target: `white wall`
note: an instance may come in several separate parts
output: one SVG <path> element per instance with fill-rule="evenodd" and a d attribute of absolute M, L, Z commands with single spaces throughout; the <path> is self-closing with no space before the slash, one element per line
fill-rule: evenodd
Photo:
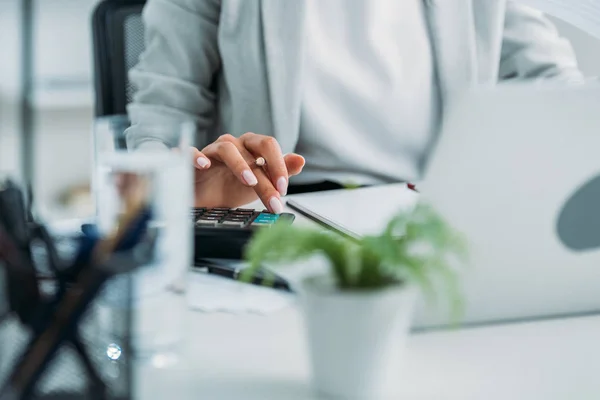
<path fill-rule="evenodd" d="M 19 129 L 17 96 L 19 89 L 19 59 L 20 55 L 19 38 L 19 0 L 0 0 L 0 52 L 1 56 L 0 61 L 0 171 L 8 172 L 14 174 L 19 170 L 20 166 L 19 152 L 15 150 L 20 147 L 17 133 Z"/>
<path fill-rule="evenodd" d="M 91 139 L 93 111 L 90 107 L 72 110 L 68 109 L 58 110 L 41 110 L 36 120 L 37 129 L 36 152 L 35 158 L 37 163 L 36 172 L 36 195 L 40 200 L 44 199 L 45 211 L 61 215 L 65 212 L 57 202 L 61 195 L 72 187 L 89 184 L 91 169 Z"/>
<path fill-rule="evenodd" d="M 37 0 L 36 12 L 38 25 L 35 38 L 36 60 L 36 72 L 40 94 L 37 98 L 38 110 L 36 121 L 36 190 L 38 198 L 43 199 L 49 211 L 62 215 L 58 201 L 62 194 L 71 187 L 88 184 L 91 171 L 91 159 L 93 111 L 92 104 L 92 79 L 93 61 L 91 51 L 91 13 L 98 0 Z M 63 99 L 60 106 L 58 98 Z"/>
<path fill-rule="evenodd" d="M 92 11 L 98 0 L 35 0 L 37 28 L 35 43 L 37 62 L 36 72 L 40 79 L 51 78 L 60 78 L 86 80 L 90 80 L 92 75 L 91 36 L 90 24 Z"/>

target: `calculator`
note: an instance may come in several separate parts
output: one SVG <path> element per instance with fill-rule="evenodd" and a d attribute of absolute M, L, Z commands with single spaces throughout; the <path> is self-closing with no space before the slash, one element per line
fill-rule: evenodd
<path fill-rule="evenodd" d="M 266 210 L 258 211 L 253 209 L 233 208 L 193 208 L 192 213 L 192 220 L 194 224 L 195 237 L 194 242 L 194 256 L 196 260 L 204 258 L 239 259 L 243 258 L 245 246 L 257 229 L 267 229 L 275 223 L 293 223 L 295 216 L 290 213 L 274 214 Z"/>

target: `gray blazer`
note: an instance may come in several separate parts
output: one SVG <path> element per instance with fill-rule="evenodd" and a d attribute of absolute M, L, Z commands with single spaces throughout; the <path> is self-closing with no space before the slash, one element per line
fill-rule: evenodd
<path fill-rule="evenodd" d="M 131 146 L 150 140 L 168 141 L 166 137 L 150 137 L 135 126 L 156 121 L 195 121 L 203 134 L 199 147 L 223 133 L 238 135 L 250 131 L 276 137 L 286 153 L 294 150 L 298 138 L 300 110 L 302 73 L 301 62 L 303 35 L 302 27 L 304 2 L 300 0 L 149 0 L 143 14 L 146 30 L 146 49 L 137 65 L 130 73 L 130 79 L 138 88 L 134 101 L 128 109 L 133 125 L 128 137 Z M 508 0 L 422 0 L 426 3 L 443 102 L 448 104 L 456 93 L 472 84 L 494 84 L 503 80 L 549 78 L 579 81 L 583 79 L 578 69 L 575 56 L 570 44 L 559 36 L 555 28 L 541 13 Z"/>

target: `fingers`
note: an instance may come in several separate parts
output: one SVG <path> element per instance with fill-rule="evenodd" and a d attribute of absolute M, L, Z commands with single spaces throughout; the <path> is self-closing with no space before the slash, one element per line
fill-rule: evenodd
<path fill-rule="evenodd" d="M 259 179 L 259 183 L 255 189 L 261 200 L 267 207 L 270 211 L 278 214 L 283 212 L 283 205 L 280 198 L 282 194 L 279 190 L 275 190 L 272 184 L 271 180 L 261 179 L 261 175 L 257 172 Z M 293 176 L 300 173 L 305 163 L 304 157 L 296 154 L 288 154 L 282 158 L 286 166 L 286 171 L 288 176 Z M 262 168 L 258 168 L 259 172 Z"/>
<path fill-rule="evenodd" d="M 300 174 L 305 164 L 305 159 L 300 155 L 293 153 L 284 155 L 284 159 L 289 176 L 294 176 Z"/>
<path fill-rule="evenodd" d="M 240 141 L 244 147 L 250 151 L 253 155 L 262 156 L 266 161 L 266 169 L 270 178 L 271 182 L 281 195 L 285 196 L 287 192 L 288 182 L 288 170 L 279 144 L 275 138 L 269 136 L 259 135 L 252 133 L 246 133 L 240 137 Z"/>
<path fill-rule="evenodd" d="M 196 148 L 192 146 L 192 154 L 193 164 L 195 168 L 200 169 L 205 169 L 209 168 L 211 164 L 209 158 L 201 152 Z"/>
<path fill-rule="evenodd" d="M 255 191 L 262 202 L 267 208 L 270 212 L 274 213 L 279 214 L 283 212 L 283 204 L 280 198 L 281 197 L 280 193 L 276 190 L 271 181 L 264 171 L 257 171 L 258 181 Z"/>
<path fill-rule="evenodd" d="M 225 164 L 232 172 L 244 185 L 252 187 L 258 185 L 258 180 L 248 163 L 244 158 L 235 144 L 229 141 L 217 141 L 203 149 L 203 153 L 208 157 L 212 158 Z"/>
<path fill-rule="evenodd" d="M 259 198 L 268 210 L 274 213 L 279 213 L 283 212 L 283 206 L 280 198 L 280 194 L 273 184 L 267 172 L 264 168 L 258 167 L 252 164 L 256 157 L 247 150 L 244 146 L 241 140 L 237 139 L 230 135 L 223 135 L 214 143 L 219 147 L 236 148 L 238 153 L 237 157 L 241 157 L 248 168 L 251 168 L 256 180 L 256 184 L 254 185 L 254 190 Z M 231 152 L 223 152 L 220 156 L 219 160 L 223 160 L 230 169 L 233 170 L 222 157 L 233 157 Z M 212 149 L 204 149 L 206 155 L 212 157 L 211 153 Z M 286 175 L 287 177 L 287 168 Z"/>
<path fill-rule="evenodd" d="M 270 212 L 283 213 L 283 206 L 280 198 L 287 193 L 288 180 L 289 176 L 300 174 L 305 162 L 304 158 L 296 154 L 289 154 L 284 157 L 281 152 L 280 146 L 274 138 L 251 133 L 247 133 L 238 139 L 230 135 L 223 135 L 219 139 L 194 155 L 197 158 L 203 157 L 224 163 L 227 167 L 244 185 L 253 187 L 257 195 Z M 266 166 L 262 167 L 254 165 L 254 160 L 260 156 L 266 160 Z"/>

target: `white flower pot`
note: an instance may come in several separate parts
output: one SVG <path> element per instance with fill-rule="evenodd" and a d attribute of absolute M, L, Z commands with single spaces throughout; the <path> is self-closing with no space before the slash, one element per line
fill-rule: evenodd
<path fill-rule="evenodd" d="M 301 292 L 305 322 L 312 365 L 313 383 L 318 393 L 327 398 L 380 400 L 396 398 L 403 382 L 403 354 L 412 318 L 416 295 L 415 288 L 400 285 L 373 291 L 342 292 L 333 287 L 329 280 L 324 277 L 305 279 Z"/>

